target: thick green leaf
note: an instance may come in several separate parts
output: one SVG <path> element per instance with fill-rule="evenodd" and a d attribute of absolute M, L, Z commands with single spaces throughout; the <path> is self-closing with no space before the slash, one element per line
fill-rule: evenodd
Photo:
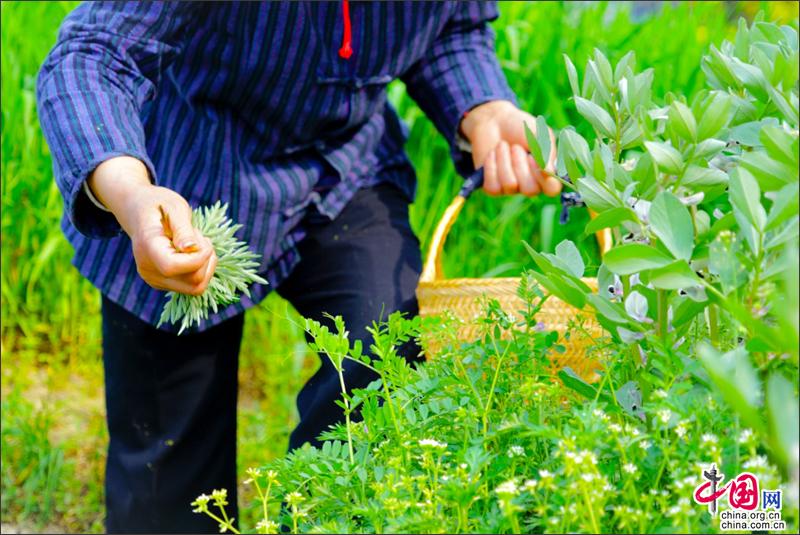
<path fill-rule="evenodd" d="M 699 143 L 695 148 L 694 157 L 702 159 L 709 159 L 717 154 L 726 147 L 726 142 L 713 138 L 709 138 Z"/>
<path fill-rule="evenodd" d="M 549 293 L 555 297 L 579 309 L 584 308 L 586 301 L 586 294 L 577 289 L 566 280 L 553 272 L 547 275 L 531 270 L 530 275 L 536 279 L 545 289 Z"/>
<path fill-rule="evenodd" d="M 728 175 L 724 172 L 718 169 L 694 165 L 690 165 L 685 172 L 681 184 L 685 186 L 702 187 L 714 186 L 720 184 L 728 183 Z"/>
<path fill-rule="evenodd" d="M 710 244 L 709 265 L 709 272 L 719 277 L 723 293 L 727 294 L 747 283 L 747 271 L 740 261 L 738 257 L 741 245 L 737 240 L 715 240 Z"/>
<path fill-rule="evenodd" d="M 592 209 L 599 212 L 622 206 L 621 201 L 616 198 L 607 188 L 592 177 L 585 177 L 577 180 L 577 189 L 585 203 Z"/>
<path fill-rule="evenodd" d="M 645 153 L 639 159 L 632 173 L 633 180 L 638 183 L 637 192 L 641 198 L 652 198 L 651 191 L 656 188 L 657 169 L 653 160 L 649 154 Z"/>
<path fill-rule="evenodd" d="M 624 207 L 617 207 L 600 213 L 594 218 L 590 220 L 585 227 L 584 236 L 590 235 L 600 230 L 611 227 L 615 227 L 624 221 L 638 221 L 635 214 L 630 208 Z"/>
<path fill-rule="evenodd" d="M 676 307 L 672 322 L 673 326 L 677 329 L 688 323 L 700 314 L 704 312 L 708 304 L 708 301 L 700 301 L 700 302 L 690 299 L 685 299 Z"/>
<path fill-rule="evenodd" d="M 610 271 L 619 275 L 628 275 L 650 269 L 658 268 L 672 263 L 675 259 L 653 247 L 642 244 L 631 243 L 612 248 L 603 256 L 603 263 Z"/>
<path fill-rule="evenodd" d="M 647 150 L 652 157 L 659 169 L 663 172 L 676 175 L 681 173 L 683 166 L 683 159 L 680 153 L 675 148 L 668 144 L 661 142 L 645 141 L 644 143 Z"/>
<path fill-rule="evenodd" d="M 780 189 L 790 182 L 797 180 L 797 168 L 793 168 L 780 161 L 774 159 L 764 152 L 760 151 L 752 151 L 744 154 L 740 159 L 741 167 L 750 171 L 764 191 L 774 191 Z"/>
<path fill-rule="evenodd" d="M 614 323 L 623 324 L 628 324 L 629 320 L 625 313 L 622 305 L 618 303 L 613 303 L 597 294 L 587 295 L 587 300 L 596 310 L 598 314 L 601 314 Z"/>
<path fill-rule="evenodd" d="M 580 93 L 580 87 L 578 81 L 578 76 L 577 71 L 573 63 L 567 55 L 563 54 L 568 76 L 570 87 L 573 95 L 577 97 Z"/>
<path fill-rule="evenodd" d="M 539 268 L 548 276 L 553 276 L 553 280 L 557 280 L 583 294 L 591 293 L 591 288 L 579 278 L 574 276 L 569 266 L 560 258 L 554 255 L 546 253 L 540 253 L 534 250 L 527 242 L 523 241 L 523 245 L 532 257 Z"/>
<path fill-rule="evenodd" d="M 642 408 L 642 394 L 637 382 L 633 381 L 629 381 L 616 390 L 615 395 L 617 402 L 625 412 L 645 422 L 645 414 Z"/>
<path fill-rule="evenodd" d="M 563 261 L 568 266 L 569 270 L 575 277 L 579 278 L 583 276 L 585 268 L 583 260 L 579 251 L 572 241 L 564 240 L 557 245 L 555 251 L 556 257 Z"/>
<path fill-rule="evenodd" d="M 698 125 L 698 139 L 705 140 L 714 136 L 723 128 L 728 124 L 731 116 L 731 108 L 732 100 L 726 93 L 720 92 L 714 92 L 710 102 L 703 113 Z"/>
<path fill-rule="evenodd" d="M 686 260 L 691 259 L 694 243 L 694 229 L 688 209 L 670 192 L 662 191 L 652 203 L 649 214 L 649 218 L 651 229 L 675 258 Z"/>
<path fill-rule="evenodd" d="M 776 248 L 782 246 L 787 243 L 796 243 L 800 232 L 800 221 L 796 218 L 769 239 L 763 247 L 768 251 Z"/>
<path fill-rule="evenodd" d="M 608 112 L 593 102 L 581 97 L 574 97 L 578 111 L 594 128 L 607 137 L 611 138 L 615 137 L 616 131 L 616 127 L 614 121 Z"/>
<path fill-rule="evenodd" d="M 612 68 L 606 56 L 598 48 L 594 48 L 594 60 L 598 68 L 598 72 L 601 80 L 606 88 L 610 91 L 612 90 L 614 86 Z"/>
<path fill-rule="evenodd" d="M 685 260 L 679 260 L 662 267 L 651 270 L 648 275 L 649 281 L 655 288 L 666 290 L 675 290 L 695 287 L 700 285 L 701 281 Z"/>
<path fill-rule="evenodd" d="M 668 123 L 680 137 L 687 141 L 694 142 L 697 138 L 697 123 L 692 113 L 691 109 L 679 100 L 674 100 L 669 108 L 668 115 Z"/>
<path fill-rule="evenodd" d="M 730 68 L 736 78 L 746 87 L 748 91 L 760 101 L 765 101 L 767 98 L 767 91 L 766 89 L 769 84 L 761 70 L 755 66 L 744 62 L 735 57 L 728 58 Z"/>
<path fill-rule="evenodd" d="M 633 118 L 629 118 L 624 124 L 622 128 L 622 132 L 620 138 L 620 146 L 624 149 L 640 144 L 643 137 L 643 133 L 637 121 Z"/>
<path fill-rule="evenodd" d="M 766 84 L 766 88 L 769 98 L 781 113 L 786 121 L 796 126 L 798 122 L 797 95 L 792 95 L 794 102 L 787 101 L 783 94 L 770 84 Z"/>
<path fill-rule="evenodd" d="M 524 129 L 528 146 L 529 151 L 535 160 L 540 166 L 545 165 L 541 162 L 547 162 L 543 158 L 543 153 L 539 143 L 537 137 L 530 129 L 527 123 L 524 123 Z"/>
<path fill-rule="evenodd" d="M 761 128 L 767 124 L 778 124 L 772 117 L 767 119 L 743 122 L 731 128 L 728 135 L 728 140 L 736 142 L 749 147 L 757 147 L 761 145 L 759 137 Z"/>
<path fill-rule="evenodd" d="M 545 169 L 549 161 L 551 151 L 552 141 L 550 137 L 550 130 L 543 115 L 536 118 L 536 126 L 537 130 L 536 135 L 539 146 L 541 150 L 541 155 L 542 159 L 537 161 L 541 169 Z"/>
<path fill-rule="evenodd" d="M 701 343 L 697 349 L 699 358 L 714 384 L 719 390 L 728 404 L 740 415 L 745 425 L 756 431 L 764 431 L 764 426 L 758 410 L 761 400 L 761 385 L 757 375 L 750 361 L 747 351 L 742 346 L 724 354 L 720 354 L 715 348 L 705 343 Z"/>
<path fill-rule="evenodd" d="M 599 396 L 599 399 L 607 402 L 610 401 L 609 395 L 603 391 L 598 392 L 596 388 L 584 380 L 570 367 L 565 367 L 556 373 L 565 386 L 578 393 L 588 399 L 593 400 Z"/>
<path fill-rule="evenodd" d="M 800 419 L 800 408 L 791 382 L 781 375 L 775 373 L 769 378 L 767 386 L 767 411 L 769 419 L 770 434 L 774 439 L 774 451 L 785 471 L 796 470 L 796 458 L 797 452 L 800 447 L 800 431 L 798 423 Z"/>
<path fill-rule="evenodd" d="M 798 165 L 798 136 L 789 133 L 781 127 L 770 125 L 766 125 L 760 130 L 759 138 L 770 156 L 775 159 L 780 161 L 787 165 L 797 167 Z"/>
<path fill-rule="evenodd" d="M 601 68 L 594 59 L 587 61 L 586 78 L 592 80 L 592 86 L 596 95 L 606 104 L 611 104 L 612 100 L 611 95 L 611 86 L 604 81 L 604 76 L 601 72 Z M 593 92 L 589 92 L 584 95 L 594 98 Z"/>
<path fill-rule="evenodd" d="M 730 199 L 734 209 L 739 211 L 746 220 L 759 232 L 763 231 L 766 223 L 766 213 L 760 201 L 761 197 L 759 186 L 754 177 L 745 169 L 737 168 L 732 171 L 729 184 Z"/>
<path fill-rule="evenodd" d="M 559 136 L 558 145 L 559 153 L 566 152 L 570 158 L 576 160 L 583 168 L 585 172 L 591 169 L 591 155 L 588 143 L 584 138 L 570 127 L 564 129 L 559 132 Z M 575 180 L 583 175 L 572 176 L 572 179 Z"/>
<path fill-rule="evenodd" d="M 635 69 L 636 60 L 634 51 L 631 50 L 624 55 L 618 62 L 614 70 L 614 83 L 618 85 L 625 75 L 628 68 Z"/>
<path fill-rule="evenodd" d="M 800 207 L 800 201 L 797 182 L 784 186 L 777 194 L 768 215 L 765 232 L 776 228 L 790 218 L 797 217 Z"/>

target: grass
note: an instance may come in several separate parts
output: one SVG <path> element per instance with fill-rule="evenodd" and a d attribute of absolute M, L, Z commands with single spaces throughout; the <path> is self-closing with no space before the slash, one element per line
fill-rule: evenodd
<path fill-rule="evenodd" d="M 34 96 L 36 71 L 55 39 L 60 20 L 75 6 L 76 2 L 2 2 L 2 20 L 2 160 L 2 238 L 0 279 L 2 286 L 2 520 L 37 526 L 55 524 L 68 531 L 95 532 L 102 531 L 102 475 L 106 435 L 102 402 L 99 295 L 70 265 L 71 250 L 59 228 L 63 202 L 52 178 L 50 156 L 39 129 Z M 732 19 L 740 13 L 752 14 L 759 8 L 768 9 L 770 18 L 797 18 L 797 3 L 717 3 L 667 4 L 657 13 L 632 21 L 625 5 L 600 3 L 504 3 L 496 27 L 498 55 L 522 106 L 560 128 L 578 117 L 566 96 L 570 93 L 561 55 L 566 53 L 582 62 L 596 45 L 615 61 L 624 50 L 635 49 L 640 65 L 657 69 L 655 93 L 662 95 L 674 87 L 689 95 L 703 82 L 696 68 L 703 50 L 733 33 Z M 318 364 L 306 349 L 302 332 L 285 318 L 297 315 L 286 302 L 273 295 L 247 316 L 241 360 L 240 469 L 282 454 L 296 419 L 293 396 Z M 470 200 L 453 231 L 444 256 L 445 271 L 452 276 L 506 276 L 518 274 L 527 256 L 520 243 L 524 239 L 540 250 L 550 251 L 565 237 L 578 241 L 590 266 L 597 250 L 591 239 L 580 240 L 578 223 L 588 217 L 580 210 L 573 210 L 573 224 L 559 226 L 556 200 L 514 198 L 492 199 L 479 194 Z M 407 150 L 419 174 L 418 198 L 411 210 L 412 224 L 425 248 L 434 227 L 459 185 L 443 141 L 398 83 L 390 86 L 390 98 L 412 131 Z M 246 510 L 242 514 L 249 524 L 255 512 Z M 242 504 L 253 502 L 245 494 Z"/>

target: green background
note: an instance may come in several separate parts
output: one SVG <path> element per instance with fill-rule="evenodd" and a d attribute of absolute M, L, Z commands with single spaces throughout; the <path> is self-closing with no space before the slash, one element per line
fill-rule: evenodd
<path fill-rule="evenodd" d="M 52 177 L 50 155 L 39 128 L 35 105 L 35 79 L 38 68 L 54 41 L 59 23 L 76 2 L 2 2 L 2 268 L 2 519 L 4 528 L 51 529 L 86 532 L 102 532 L 102 482 L 106 435 L 103 406 L 100 343 L 99 295 L 70 265 L 71 249 L 59 229 L 63 203 Z M 660 97 L 673 90 L 692 95 L 705 81 L 697 66 L 708 45 L 732 36 L 738 16 L 751 17 L 761 8 L 770 20 L 790 20 L 798 18 L 796 2 L 698 2 L 636 7 L 632 14 L 629 3 L 501 3 L 501 17 L 495 24 L 498 56 L 522 107 L 558 128 L 577 122 L 561 54 L 568 54 L 580 68 L 595 46 L 607 54 L 612 64 L 629 50 L 635 50 L 640 68 L 651 66 L 656 70 L 654 93 Z M 285 451 L 288 434 L 295 422 L 294 394 L 317 366 L 317 359 L 307 351 L 292 308 L 274 294 L 247 316 L 241 360 L 239 434 L 240 469 L 258 464 Z M 524 239 L 540 250 L 550 251 L 565 237 L 578 242 L 587 265 L 596 264 L 596 245 L 580 236 L 586 214 L 574 209 L 569 225 L 558 224 L 559 207 L 553 199 L 490 198 L 480 193 L 471 198 L 448 240 L 443 263 L 449 276 L 516 276 L 529 258 L 520 244 Z M 401 82 L 389 87 L 390 98 L 412 131 L 406 148 L 419 173 L 418 197 L 411 210 L 412 224 L 425 249 L 432 230 L 459 186 L 445 142 L 404 91 Z M 247 504 L 251 497 L 246 490 L 240 502 Z M 245 521 L 253 512 L 244 510 Z"/>

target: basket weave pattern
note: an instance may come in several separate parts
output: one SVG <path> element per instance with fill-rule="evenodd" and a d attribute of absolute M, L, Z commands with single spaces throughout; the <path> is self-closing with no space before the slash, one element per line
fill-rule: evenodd
<path fill-rule="evenodd" d="M 446 210 L 434 233 L 425 265 L 417 289 L 420 317 L 437 316 L 448 313 L 462 321 L 458 334 L 458 340 L 470 341 L 477 337 L 479 328 L 474 320 L 482 314 L 482 298 L 495 299 L 506 313 L 517 316 L 527 307 L 518 294 L 520 278 L 490 278 L 486 279 L 468 278 L 444 279 L 440 259 L 445 239 L 464 203 L 465 198 L 458 196 Z M 568 340 L 564 337 L 570 323 L 581 311 L 554 297 L 548 297 L 537 315 L 537 320 L 543 323 L 547 330 L 559 331 L 559 343 L 567 349 L 564 353 L 551 352 L 550 359 L 554 371 L 568 365 L 585 379 L 591 380 L 596 378 L 594 371 L 600 367 L 598 363 L 588 358 L 586 350 L 592 339 L 602 335 L 602 330 L 592 314 L 583 311 L 583 326 L 589 336 L 571 336 Z M 433 338 L 422 341 L 427 354 L 436 354 L 441 348 L 442 342 Z M 584 282 L 596 291 L 598 282 L 592 278 L 583 278 Z M 597 236 L 602 250 L 606 249 L 606 236 Z"/>

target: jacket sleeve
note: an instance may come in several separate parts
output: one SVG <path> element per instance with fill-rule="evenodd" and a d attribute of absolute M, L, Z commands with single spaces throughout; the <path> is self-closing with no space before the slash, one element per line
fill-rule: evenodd
<path fill-rule="evenodd" d="M 494 45 L 494 33 L 488 23 L 498 17 L 496 2 L 475 1 L 471 2 L 453 2 L 450 6 L 450 16 L 430 50 L 401 77 L 409 93 L 448 141 L 457 171 L 463 176 L 469 175 L 474 169 L 470 154 L 460 148 L 458 129 L 465 112 L 480 104 L 492 100 L 508 100 L 516 103 L 516 99 L 509 86 L 495 54 Z"/>
<path fill-rule="evenodd" d="M 61 26 L 56 44 L 44 61 L 37 79 L 37 106 L 42 129 L 51 151 L 55 178 L 65 202 L 65 213 L 76 228 L 88 237 L 113 237 L 121 231 L 113 215 L 94 206 L 83 190 L 83 182 L 98 165 L 111 157 L 125 155 L 136 157 L 147 166 L 152 181 L 156 182 L 154 167 L 146 152 L 141 113 L 146 103 L 154 98 L 163 72 L 180 51 L 187 25 L 195 8 L 191 2 L 85 2 L 68 15 Z"/>

